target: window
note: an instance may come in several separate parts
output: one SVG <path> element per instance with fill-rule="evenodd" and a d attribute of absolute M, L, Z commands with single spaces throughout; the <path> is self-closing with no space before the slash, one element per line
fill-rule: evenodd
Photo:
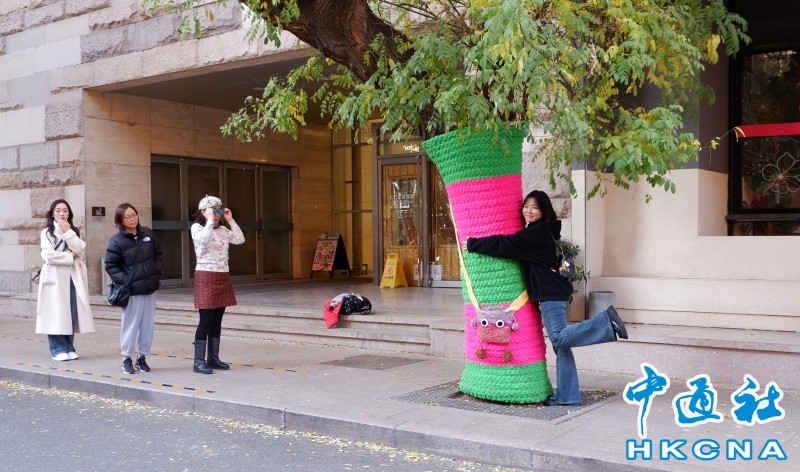
<path fill-rule="evenodd" d="M 800 122 L 800 37 L 790 25 L 800 18 L 800 5 L 783 0 L 765 0 L 768 5 L 760 5 L 756 8 L 755 2 L 737 1 L 733 8 L 749 22 L 748 32 L 754 41 L 732 62 L 733 79 L 732 126 L 749 125 L 767 125 Z M 800 234 L 800 135 L 777 135 L 765 137 L 749 137 L 733 142 L 731 154 L 731 196 L 729 222 L 729 235 L 781 235 Z"/>

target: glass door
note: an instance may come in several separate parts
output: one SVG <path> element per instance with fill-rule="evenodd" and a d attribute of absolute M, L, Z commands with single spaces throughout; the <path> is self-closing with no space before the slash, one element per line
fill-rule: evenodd
<path fill-rule="evenodd" d="M 261 262 L 260 273 L 266 278 L 280 277 L 285 278 L 290 277 L 291 267 L 291 206 L 290 171 L 286 168 L 260 166 L 259 216 L 256 221 L 257 225 L 256 238 L 258 247 L 263 248 Z"/>
<path fill-rule="evenodd" d="M 424 175 L 420 156 L 413 157 L 384 159 L 379 164 L 381 207 L 381 236 L 382 240 L 381 271 L 389 253 L 397 253 L 406 279 L 410 286 L 426 285 L 424 278 L 425 271 L 421 270 L 427 262 L 422 250 L 425 231 L 425 222 L 423 204 Z"/>
<path fill-rule="evenodd" d="M 257 266 L 260 241 L 256 236 L 259 229 L 257 218 L 257 202 L 258 198 L 256 176 L 257 178 L 256 167 L 251 165 L 225 163 L 224 168 L 226 194 L 223 198 L 223 205 L 231 210 L 234 219 L 242 230 L 245 238 L 245 243 L 241 245 L 231 245 L 229 249 L 229 260 L 230 272 L 232 280 L 254 280 L 259 272 Z"/>
<path fill-rule="evenodd" d="M 431 233 L 430 277 L 432 286 L 451 287 L 460 287 L 460 264 L 456 234 L 452 220 L 450 206 L 444 182 L 435 166 L 430 165 L 431 197 Z"/>
<path fill-rule="evenodd" d="M 230 246 L 229 257 L 231 276 L 234 280 L 251 280 L 269 278 L 286 278 L 291 276 L 291 207 L 290 168 L 209 161 L 162 156 L 153 156 L 151 167 L 151 190 L 153 214 L 153 228 L 160 240 L 164 254 L 164 273 L 162 285 L 190 285 L 196 261 L 190 229 L 196 218 L 198 201 L 206 195 L 220 196 L 225 206 L 231 209 L 234 219 L 244 232 L 245 244 Z"/>
<path fill-rule="evenodd" d="M 183 239 L 183 233 L 186 229 L 181 194 L 181 166 L 179 162 L 160 162 L 153 160 L 151 170 L 151 189 L 153 229 L 160 242 L 164 254 L 163 267 L 162 285 L 179 285 L 188 281 L 184 276 L 184 254 L 189 255 Z M 166 255 L 177 255 L 172 257 Z"/>

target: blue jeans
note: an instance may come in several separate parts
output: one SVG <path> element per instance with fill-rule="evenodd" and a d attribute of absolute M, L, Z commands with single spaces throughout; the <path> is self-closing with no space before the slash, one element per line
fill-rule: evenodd
<path fill-rule="evenodd" d="M 73 343 L 74 337 L 74 333 L 70 335 L 48 335 L 48 340 L 51 356 L 55 357 L 57 354 L 64 353 L 74 352 L 75 350 Z M 71 278 L 70 281 L 70 303 L 73 331 L 74 332 L 74 328 L 77 323 L 77 307 L 76 290 Z"/>
<path fill-rule="evenodd" d="M 612 325 L 606 311 L 600 312 L 589 319 L 567 326 L 566 310 L 568 301 L 545 301 L 539 302 L 543 323 L 556 355 L 556 367 L 557 387 L 555 397 L 555 401 L 560 404 L 579 404 L 581 401 L 577 370 L 572 348 L 614 341 L 615 337 Z"/>

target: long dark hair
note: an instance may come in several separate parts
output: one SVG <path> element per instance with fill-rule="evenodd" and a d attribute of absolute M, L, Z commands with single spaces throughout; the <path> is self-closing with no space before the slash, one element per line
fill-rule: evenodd
<path fill-rule="evenodd" d="M 71 209 L 71 207 L 67 201 L 63 199 L 58 199 L 53 201 L 47 213 L 46 218 L 47 233 L 54 240 L 56 239 L 54 232 L 55 225 L 54 220 L 54 209 L 58 204 L 63 203 L 67 206 L 69 213 L 68 219 L 67 220 L 71 227 L 74 232 L 80 237 L 80 233 L 78 228 L 73 225 L 73 212 Z"/>
<path fill-rule="evenodd" d="M 203 213 L 203 210 L 197 210 L 195 217 L 195 223 L 197 223 L 201 225 L 201 226 L 205 226 L 205 225 L 207 221 Z"/>
<path fill-rule="evenodd" d="M 550 223 L 558 219 L 557 215 L 554 210 L 552 203 L 549 197 L 545 192 L 538 190 L 534 190 L 527 194 L 524 198 L 521 209 L 529 199 L 534 199 L 538 207 L 542 214 L 541 223 Z"/>

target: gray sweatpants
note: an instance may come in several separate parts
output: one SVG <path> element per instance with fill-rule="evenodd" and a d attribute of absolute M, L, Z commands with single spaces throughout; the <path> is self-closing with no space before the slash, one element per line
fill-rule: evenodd
<path fill-rule="evenodd" d="M 141 356 L 150 354 L 154 334 L 155 318 L 155 314 L 156 292 L 146 295 L 134 295 L 130 296 L 129 301 L 123 312 L 121 321 L 120 338 L 121 352 L 123 356 L 128 357 L 133 356 L 138 342 L 138 352 Z"/>

